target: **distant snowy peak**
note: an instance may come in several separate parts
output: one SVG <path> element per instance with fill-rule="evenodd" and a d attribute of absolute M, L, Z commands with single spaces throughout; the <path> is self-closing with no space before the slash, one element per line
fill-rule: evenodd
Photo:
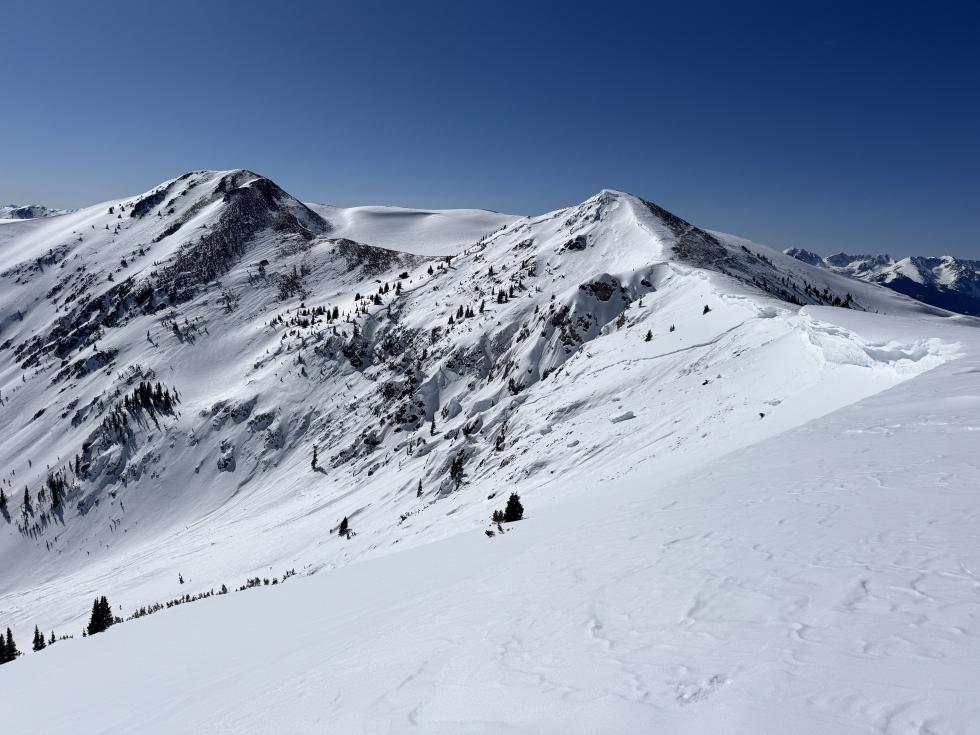
<path fill-rule="evenodd" d="M 871 283 L 879 284 L 928 304 L 966 314 L 980 314 L 980 261 L 961 259 L 950 256 L 933 257 L 915 256 L 907 257 L 897 261 L 887 254 L 865 255 L 855 255 L 839 253 L 824 258 L 815 253 L 794 247 L 783 252 L 813 266 L 828 268 L 844 275 Z"/>
<path fill-rule="evenodd" d="M 34 204 L 22 206 L 13 204 L 8 205 L 0 205 L 0 219 L 23 220 L 51 217 L 61 215 L 66 213 L 71 210 L 58 209 L 54 209 L 41 205 Z"/>
<path fill-rule="evenodd" d="M 814 252 L 799 248 L 792 248 L 782 251 L 786 254 L 812 266 L 819 267 L 826 267 L 823 257 Z"/>

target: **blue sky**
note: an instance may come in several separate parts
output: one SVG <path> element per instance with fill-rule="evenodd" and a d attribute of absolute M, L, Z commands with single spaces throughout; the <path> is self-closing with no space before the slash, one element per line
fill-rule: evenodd
<path fill-rule="evenodd" d="M 641 195 L 702 226 L 728 231 L 784 248 L 980 256 L 980 3 L 822 3 L 378 2 L 61 2 L 1 3 L 0 63 L 5 83 L 0 99 L 0 202 L 78 206 L 138 192 L 190 169 L 245 167 L 264 173 L 300 199 L 346 205 L 370 203 L 428 207 L 481 207 L 519 213 L 537 213 L 581 201 L 605 186 Z"/>

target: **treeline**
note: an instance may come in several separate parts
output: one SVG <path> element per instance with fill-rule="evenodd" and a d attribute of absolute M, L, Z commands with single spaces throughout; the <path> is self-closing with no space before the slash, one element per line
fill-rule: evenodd
<path fill-rule="evenodd" d="M 229 593 L 228 587 L 223 583 L 218 591 L 212 589 L 206 592 L 191 595 L 187 594 L 162 603 L 156 603 L 142 606 L 127 618 L 114 615 L 110 604 L 106 596 L 94 598 L 88 624 L 82 631 L 82 638 L 104 632 L 114 625 L 141 618 L 159 611 L 191 602 Z M 11 662 L 23 654 L 17 646 L 9 626 L 4 636 L 0 631 L 0 664 Z M 281 577 L 264 578 L 257 577 L 248 579 L 235 591 L 241 591 L 255 587 L 277 585 L 296 575 L 295 568 L 286 571 Z M 59 637 L 52 631 L 48 640 L 36 625 L 31 649 L 37 653 L 58 641 L 72 639 L 72 635 L 63 635 Z"/>

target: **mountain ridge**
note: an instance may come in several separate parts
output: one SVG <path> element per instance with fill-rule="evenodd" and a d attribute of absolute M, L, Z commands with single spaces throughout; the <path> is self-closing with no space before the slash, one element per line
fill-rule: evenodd
<path fill-rule="evenodd" d="M 256 173 L 238 170 L 186 173 L 146 191 L 22 228 L 0 251 L 0 402 L 16 423 L 0 441 L 0 464 L 11 513 L 0 525 L 6 585 L 0 592 L 16 626 L 39 613 L 53 625 L 76 625 L 78 591 L 101 585 L 127 609 L 169 596 L 178 564 L 200 584 L 218 583 L 276 565 L 321 569 L 483 526 L 500 489 L 517 483 L 529 500 L 549 494 L 562 467 L 597 479 L 616 476 L 623 461 L 655 461 L 662 474 L 762 439 L 908 378 L 949 359 L 949 348 L 932 340 L 877 340 L 828 326 L 820 314 L 836 304 L 856 313 L 938 318 L 949 316 L 874 285 L 863 284 L 744 240 L 708 232 L 639 197 L 607 189 L 576 205 L 533 217 L 508 218 L 453 254 L 429 255 L 384 248 L 354 239 L 349 221 L 337 226 Z M 443 213 L 441 219 L 461 218 L 457 236 L 444 228 L 437 247 L 473 232 L 471 215 Z M 346 515 L 358 535 L 342 546 L 324 541 Z M 39 585 L 48 591 L 42 612 L 29 604 Z M 312 447 L 319 448 L 318 469 L 311 468 Z M 748 382 L 746 364 L 761 371 Z"/>
<path fill-rule="evenodd" d="M 951 256 L 910 256 L 897 260 L 886 254 L 866 255 L 851 255 L 842 252 L 825 257 L 799 248 L 785 249 L 786 254 L 818 267 L 823 267 L 865 282 L 878 284 L 928 304 L 967 315 L 980 315 L 980 261 L 958 258 Z"/>

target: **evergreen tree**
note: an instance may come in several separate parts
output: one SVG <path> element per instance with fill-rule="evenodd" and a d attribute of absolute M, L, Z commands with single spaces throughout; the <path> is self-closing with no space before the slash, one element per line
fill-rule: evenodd
<path fill-rule="evenodd" d="M 94 600 L 89 624 L 86 630 L 89 635 L 103 632 L 116 622 L 112 616 L 111 607 L 106 597 L 104 596 Z"/>
<path fill-rule="evenodd" d="M 6 644 L 4 636 L 0 633 L 0 664 L 6 663 L 8 661 L 6 651 Z"/>
<path fill-rule="evenodd" d="M 651 329 L 650 331 L 649 329 L 645 337 L 645 341 L 647 342 L 651 341 L 653 337 Z"/>
<path fill-rule="evenodd" d="M 317 447 L 315 444 L 313 447 L 313 455 L 312 460 L 311 467 L 314 471 L 317 469 L 318 453 Z"/>
<path fill-rule="evenodd" d="M 455 482 L 456 488 L 459 488 L 466 476 L 464 468 L 465 464 L 465 455 L 462 449 L 454 457 L 450 466 L 449 472 L 451 479 Z"/>
<path fill-rule="evenodd" d="M 12 635 L 11 629 L 8 627 L 6 631 L 5 657 L 6 661 L 14 661 L 20 654 Z"/>
<path fill-rule="evenodd" d="M 418 480 L 417 493 L 417 497 L 421 497 L 422 495 L 422 483 L 421 479 Z"/>
<path fill-rule="evenodd" d="M 54 631 L 52 631 L 51 634 L 50 639 L 48 643 L 49 645 L 53 645 L 56 641 L 56 639 Z"/>
<path fill-rule="evenodd" d="M 349 530 L 349 522 L 347 517 L 345 516 L 342 521 L 340 525 L 338 530 L 338 534 L 342 536 L 348 534 Z"/>
<path fill-rule="evenodd" d="M 101 599 L 100 609 L 101 611 L 102 630 L 106 630 L 113 625 L 115 621 L 111 611 L 110 605 L 106 597 L 104 595 Z"/>
<path fill-rule="evenodd" d="M 4 489 L 0 489 L 0 512 L 7 512 L 7 498 L 3 490 Z"/>
<path fill-rule="evenodd" d="M 88 634 L 91 635 L 102 631 L 99 627 L 100 622 L 99 609 L 99 600 L 97 597 L 93 602 L 92 610 L 90 616 L 90 620 L 87 629 Z"/>
<path fill-rule="evenodd" d="M 703 314 L 707 314 L 708 313 L 711 311 L 710 307 L 707 305 L 705 305 L 703 309 Z"/>
<path fill-rule="evenodd" d="M 44 649 L 46 645 L 45 639 L 42 633 L 40 632 L 38 627 L 36 625 L 35 629 L 32 647 L 35 652 L 39 651 Z"/>
<path fill-rule="evenodd" d="M 522 520 L 524 511 L 523 507 L 520 501 L 519 497 L 516 493 L 512 493 L 509 498 L 505 508 L 503 520 L 507 523 Z"/>

